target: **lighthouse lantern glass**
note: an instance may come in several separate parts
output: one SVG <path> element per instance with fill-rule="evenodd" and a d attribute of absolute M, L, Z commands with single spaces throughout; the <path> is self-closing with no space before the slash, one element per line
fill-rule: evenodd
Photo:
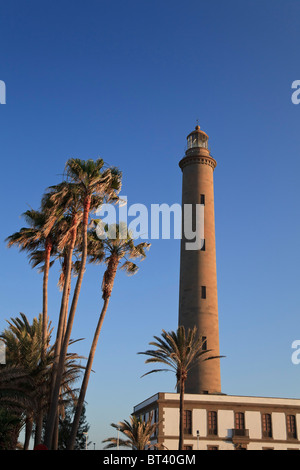
<path fill-rule="evenodd" d="M 194 133 L 190 135 L 189 134 L 187 141 L 187 147 L 188 149 L 193 148 L 208 148 L 208 145 L 207 138 L 204 134 L 198 133 Z"/>

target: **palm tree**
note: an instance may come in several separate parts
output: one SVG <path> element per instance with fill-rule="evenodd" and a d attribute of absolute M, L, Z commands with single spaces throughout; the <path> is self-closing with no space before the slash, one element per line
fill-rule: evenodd
<path fill-rule="evenodd" d="M 18 438 L 19 434 L 22 424 L 21 418 L 14 413 L 7 407 L 1 405 L 0 410 L 0 451 L 7 450 L 16 450 L 18 443 Z"/>
<path fill-rule="evenodd" d="M 50 342 L 52 330 L 50 322 L 47 329 L 46 343 L 47 347 L 43 360 L 41 360 L 43 343 L 42 342 L 42 315 L 34 319 L 31 325 L 26 316 L 21 313 L 20 317 L 14 318 L 7 322 L 9 326 L 0 336 L 6 346 L 7 356 L 6 367 L 0 370 L 0 402 L 4 402 L 21 414 L 25 414 L 25 437 L 24 450 L 27 450 L 34 423 L 35 421 L 35 445 L 40 443 L 42 430 L 39 420 L 48 406 L 50 397 L 50 381 L 53 364 L 54 346 L 50 346 Z M 75 354 L 68 354 L 66 362 L 66 368 L 63 380 L 61 398 L 61 406 L 73 393 L 71 386 L 79 377 L 81 368 L 77 360 L 81 358 Z"/>
<path fill-rule="evenodd" d="M 81 206 L 79 201 L 77 188 L 74 184 L 63 181 L 63 182 L 48 189 L 44 197 L 47 204 L 49 200 L 51 204 L 57 211 L 61 211 L 62 215 L 56 228 L 58 242 L 57 243 L 57 258 L 63 258 L 63 266 L 58 283 L 59 288 L 63 291 L 57 333 L 57 338 L 55 359 L 59 357 L 66 321 L 70 291 L 71 277 L 72 270 L 74 266 L 73 261 L 73 255 L 78 236 L 78 231 L 82 218 Z"/>
<path fill-rule="evenodd" d="M 96 231 L 91 231 L 89 239 L 89 261 L 95 263 L 104 262 L 107 267 L 104 273 L 102 283 L 102 292 L 103 304 L 95 332 L 89 355 L 74 418 L 71 435 L 68 449 L 73 449 L 75 441 L 79 421 L 82 411 L 96 350 L 103 323 L 106 315 L 117 271 L 117 270 L 122 259 L 126 261 L 119 267 L 129 275 L 133 275 L 139 270 L 138 266 L 127 258 L 144 260 L 146 256 L 145 250 L 150 248 L 150 244 L 145 242 L 135 245 L 134 241 L 125 224 L 114 224 L 110 226 L 106 225 L 104 228 L 103 238 L 99 239 Z M 110 238 L 112 233 L 115 238 Z M 96 226 L 98 221 L 94 220 Z"/>
<path fill-rule="evenodd" d="M 27 408 L 28 401 L 27 397 L 28 379 L 28 372 L 19 367 L 6 366 L 0 368 L 0 450 L 16 450 L 19 435 L 21 430 L 26 424 L 26 413 L 24 413 L 24 408 Z"/>
<path fill-rule="evenodd" d="M 65 181 L 57 185 L 48 188 L 44 198 L 46 202 L 50 201 L 53 206 L 62 212 L 61 219 L 56 223 L 57 241 L 57 258 L 63 259 L 62 268 L 58 283 L 60 290 L 62 290 L 62 295 L 56 341 L 52 383 L 52 388 L 54 387 L 59 357 L 64 336 L 67 318 L 69 300 L 71 285 L 71 276 L 74 266 L 73 259 L 73 255 L 78 236 L 78 229 L 82 220 L 82 216 L 75 186 Z"/>
<path fill-rule="evenodd" d="M 48 350 L 51 333 L 51 323 L 47 327 L 47 331 L 45 339 L 43 332 L 43 319 L 41 313 L 38 319 L 34 318 L 31 325 L 26 317 L 22 312 L 19 318 L 12 318 L 11 321 L 7 321 L 9 328 L 5 330 L 0 336 L 6 346 L 7 356 L 6 364 L 8 366 L 23 368 L 27 375 L 26 381 L 23 383 L 24 391 L 27 390 L 27 404 L 25 442 L 24 449 L 27 450 L 33 426 L 34 420 L 38 420 L 36 410 L 41 409 L 42 405 L 36 400 L 39 396 L 42 403 L 42 389 L 45 384 L 45 375 L 51 361 L 51 357 Z M 37 425 L 37 433 L 39 432 Z"/>
<path fill-rule="evenodd" d="M 43 260 L 44 264 L 42 271 L 43 271 L 43 337 L 44 351 L 46 341 L 48 318 L 48 281 L 50 265 L 50 260 L 53 248 L 54 240 L 50 231 L 46 236 L 44 230 L 46 224 L 49 223 L 49 213 L 43 210 L 39 211 L 31 209 L 26 211 L 23 215 L 29 226 L 21 228 L 20 231 L 13 234 L 6 239 L 8 247 L 17 246 L 19 247 L 21 251 L 25 251 L 29 253 L 29 257 L 34 267 Z M 40 260 L 36 263 L 37 256 Z"/>
<path fill-rule="evenodd" d="M 179 326 L 176 332 L 173 331 L 169 332 L 162 330 L 161 337 L 154 336 L 155 341 L 148 344 L 157 348 L 157 349 L 137 353 L 151 356 L 144 363 L 160 363 L 169 367 L 166 369 L 155 369 L 143 375 L 143 377 L 150 374 L 163 371 L 173 371 L 176 375 L 176 386 L 179 390 L 180 398 L 179 442 L 179 450 L 183 450 L 184 440 L 184 403 L 185 383 L 187 379 L 189 370 L 200 360 L 208 360 L 218 358 L 221 356 L 212 356 L 206 357 L 210 350 L 203 350 L 203 342 L 197 332 L 197 328 L 188 329 L 187 333 L 183 326 Z"/>
<path fill-rule="evenodd" d="M 117 447 L 121 446 L 133 448 L 131 449 L 136 450 L 145 450 L 151 447 L 157 447 L 156 443 L 155 445 L 151 444 L 151 437 L 155 432 L 159 424 L 160 423 L 153 423 L 153 415 L 151 412 L 146 422 L 141 419 L 141 418 L 134 415 L 130 417 L 130 421 L 125 420 L 124 422 L 120 422 L 117 424 L 113 423 L 110 425 L 119 431 L 126 436 L 126 440 L 113 437 L 110 437 L 102 441 L 103 443 L 108 442 L 110 443 L 103 449 L 108 449 Z"/>
<path fill-rule="evenodd" d="M 104 169 L 104 161 L 101 159 L 84 161 L 79 159 L 69 159 L 66 165 L 66 173 L 78 200 L 81 206 L 82 216 L 81 233 L 82 241 L 81 258 L 79 271 L 71 305 L 65 333 L 61 348 L 50 407 L 46 426 L 45 441 L 46 446 L 50 448 L 55 425 L 60 388 L 67 351 L 71 335 L 73 324 L 86 265 L 88 245 L 88 239 L 87 234 L 90 211 L 98 207 L 103 201 L 110 202 L 115 202 L 119 200 L 117 195 L 121 188 L 121 174 L 118 169 L 112 168 Z"/>

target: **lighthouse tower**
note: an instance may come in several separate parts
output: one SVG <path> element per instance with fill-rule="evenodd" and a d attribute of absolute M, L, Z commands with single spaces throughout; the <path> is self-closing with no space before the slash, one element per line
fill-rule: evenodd
<path fill-rule="evenodd" d="M 200 246 L 196 249 L 187 249 L 190 240 L 186 239 L 184 226 L 182 232 L 180 266 L 179 321 L 179 326 L 183 325 L 187 329 L 196 326 L 203 342 L 203 349 L 211 350 L 210 355 L 219 356 L 219 332 L 217 286 L 215 234 L 214 198 L 214 190 L 213 175 L 216 164 L 208 149 L 208 135 L 197 126 L 187 137 L 187 149 L 184 156 L 179 163 L 182 173 L 182 196 L 183 222 L 184 218 L 185 205 L 192 205 L 193 223 L 194 231 L 197 226 L 196 221 L 196 205 L 201 203 L 204 207 L 204 237 Z M 220 359 L 206 361 L 200 360 L 189 372 L 185 389 L 187 394 L 221 394 Z"/>

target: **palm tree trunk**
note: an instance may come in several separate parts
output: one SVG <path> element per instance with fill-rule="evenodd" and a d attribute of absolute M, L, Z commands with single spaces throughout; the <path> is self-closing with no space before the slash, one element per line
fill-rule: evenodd
<path fill-rule="evenodd" d="M 82 225 L 83 239 L 81 263 L 80 269 L 75 288 L 71 306 L 67 326 L 66 331 L 61 350 L 59 360 L 54 388 L 46 427 L 45 440 L 45 445 L 50 449 L 52 442 L 52 438 L 54 430 L 56 415 L 58 406 L 58 402 L 62 378 L 64 370 L 66 356 L 70 339 L 75 315 L 85 269 L 87 257 L 87 237 L 88 219 L 91 201 L 91 197 L 87 196 L 84 206 L 83 227 Z"/>
<path fill-rule="evenodd" d="M 48 321 L 48 284 L 50 265 L 50 260 L 52 248 L 53 245 L 49 237 L 47 237 L 45 245 L 45 260 L 43 282 L 43 308 L 42 331 L 42 342 L 41 359 L 42 363 L 44 363 L 46 355 L 47 346 L 46 342 Z M 41 442 L 43 416 L 42 405 L 41 407 L 36 420 L 35 441 L 35 445 L 40 444 Z"/>
<path fill-rule="evenodd" d="M 118 266 L 119 260 L 117 256 L 112 256 L 109 261 L 108 266 L 103 279 L 103 294 L 104 302 L 103 306 L 95 332 L 89 355 L 87 364 L 77 404 L 74 418 L 68 445 L 68 450 L 73 450 L 75 443 L 77 433 L 80 419 L 82 412 L 87 389 L 94 359 L 99 337 L 102 327 L 107 310 L 116 274 Z"/>
<path fill-rule="evenodd" d="M 35 425 L 36 425 L 35 434 L 34 446 L 41 444 L 42 438 L 43 420 L 43 413 L 41 410 L 38 414 Z"/>
<path fill-rule="evenodd" d="M 50 259 L 52 248 L 52 244 L 49 238 L 47 238 L 45 246 L 45 264 L 44 268 L 43 287 L 43 315 L 42 338 L 42 362 L 45 358 L 46 349 L 47 345 L 46 344 L 47 329 L 48 321 L 48 284 L 50 264 Z"/>
<path fill-rule="evenodd" d="M 87 363 L 83 380 L 81 387 L 80 393 L 77 404 L 73 422 L 70 436 L 67 450 L 73 450 L 75 444 L 80 418 L 81 416 L 87 389 L 93 362 L 96 350 L 99 337 L 107 309 L 108 307 L 109 297 L 104 303 L 94 336 L 90 351 L 89 357 Z"/>
<path fill-rule="evenodd" d="M 58 446 L 59 430 L 59 417 L 58 412 L 56 418 L 55 422 L 55 426 L 53 435 L 52 448 L 54 450 L 58 450 Z"/>
<path fill-rule="evenodd" d="M 28 450 L 29 448 L 29 444 L 31 436 L 33 426 L 33 422 L 32 415 L 28 415 L 26 419 L 25 434 L 25 438 L 23 450 Z"/>
<path fill-rule="evenodd" d="M 178 450 L 182 451 L 184 446 L 184 398 L 185 386 L 185 382 L 181 377 L 180 382 L 180 411 L 179 416 L 180 420 L 179 427 L 179 445 Z"/>
<path fill-rule="evenodd" d="M 70 244 L 68 251 L 66 266 L 66 271 L 60 310 L 55 349 L 53 365 L 52 377 L 51 396 L 53 393 L 54 385 L 55 385 L 57 369 L 64 335 L 67 315 L 68 310 L 68 306 L 70 291 L 71 278 L 72 270 L 72 261 L 77 235 L 77 218 L 76 215 L 73 219 L 73 226 L 71 239 Z"/>

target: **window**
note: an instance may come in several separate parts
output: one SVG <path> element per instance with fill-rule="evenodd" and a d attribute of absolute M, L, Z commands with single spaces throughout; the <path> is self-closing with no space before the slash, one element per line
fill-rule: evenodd
<path fill-rule="evenodd" d="M 201 205 L 205 205 L 205 196 L 206 195 L 202 194 L 200 196 L 200 203 Z"/>
<path fill-rule="evenodd" d="M 207 446 L 207 450 L 218 451 L 219 450 L 218 446 Z"/>
<path fill-rule="evenodd" d="M 202 299 L 206 299 L 206 286 L 201 286 L 201 297 Z"/>
<path fill-rule="evenodd" d="M 263 414 L 262 417 L 262 431 L 263 437 L 270 438 L 272 438 L 272 425 L 271 414 Z"/>
<path fill-rule="evenodd" d="M 201 338 L 202 344 L 202 351 L 207 351 L 207 338 L 206 336 L 202 336 Z"/>
<path fill-rule="evenodd" d="M 184 433 L 187 434 L 192 434 L 192 411 L 190 410 L 185 410 L 184 413 Z"/>
<path fill-rule="evenodd" d="M 192 451 L 193 450 L 193 446 L 189 445 L 184 445 L 184 446 L 183 450 L 188 451 Z"/>
<path fill-rule="evenodd" d="M 217 412 L 215 411 L 209 411 L 208 414 L 208 435 L 216 435 L 218 434 L 217 421 Z"/>
<path fill-rule="evenodd" d="M 242 412 L 236 412 L 235 415 L 235 429 L 240 430 L 244 430 L 245 428 L 245 420 L 244 413 Z"/>
<path fill-rule="evenodd" d="M 288 438 L 297 439 L 296 426 L 296 419 L 294 415 L 287 415 L 287 436 Z"/>

